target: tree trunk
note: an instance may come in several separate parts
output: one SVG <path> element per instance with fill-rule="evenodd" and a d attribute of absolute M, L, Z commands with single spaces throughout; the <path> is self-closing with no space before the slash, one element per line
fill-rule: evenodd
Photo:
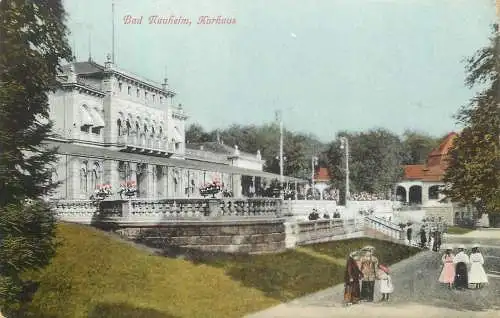
<path fill-rule="evenodd" d="M 490 228 L 491 227 L 497 228 L 500 227 L 500 216 L 497 214 L 489 213 L 488 215 Z"/>

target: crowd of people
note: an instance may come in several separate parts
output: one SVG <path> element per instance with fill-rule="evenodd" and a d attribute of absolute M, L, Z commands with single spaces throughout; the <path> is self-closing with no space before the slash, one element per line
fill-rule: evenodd
<path fill-rule="evenodd" d="M 375 248 L 371 246 L 367 246 L 360 250 L 352 252 L 348 255 L 346 264 L 344 282 L 344 304 L 348 306 L 362 302 L 374 302 L 375 282 L 378 281 L 378 287 L 382 296 L 381 301 L 388 301 L 391 295 L 394 291 L 394 284 L 388 267 L 382 264 L 379 264 L 379 260 L 375 254 Z M 470 254 L 467 254 L 464 245 L 459 245 L 455 255 L 452 246 L 447 246 L 444 253 L 441 258 L 442 266 L 438 280 L 440 283 L 445 284 L 451 289 L 464 290 L 470 287 L 478 289 L 488 284 L 488 278 L 484 268 L 484 258 L 479 249 L 480 245 L 476 244 L 472 247 Z"/>
<path fill-rule="evenodd" d="M 384 200 L 386 199 L 386 195 L 382 194 L 383 193 L 376 194 L 365 192 L 360 192 L 358 193 L 351 193 L 350 196 L 350 200 L 355 201 L 371 201 Z"/>
<path fill-rule="evenodd" d="M 471 284 L 476 288 L 481 288 L 488 283 L 488 278 L 484 268 L 484 258 L 482 254 L 479 250 L 480 245 L 476 244 L 472 248 L 471 252 L 468 256 L 465 250 L 465 246 L 463 245 L 458 246 L 456 255 L 453 252 L 453 246 L 447 246 L 441 260 L 442 260 L 443 266 L 439 278 L 439 282 L 448 285 L 450 289 L 454 288 L 458 290 L 468 289 Z"/>
<path fill-rule="evenodd" d="M 389 268 L 383 264 L 379 264 L 379 261 L 375 254 L 375 248 L 371 246 L 367 246 L 360 250 L 350 253 L 347 259 L 344 281 L 344 301 L 347 306 L 361 302 L 374 302 L 375 283 L 378 279 L 380 291 L 382 295 L 381 301 L 388 301 L 390 296 L 394 290 Z"/>

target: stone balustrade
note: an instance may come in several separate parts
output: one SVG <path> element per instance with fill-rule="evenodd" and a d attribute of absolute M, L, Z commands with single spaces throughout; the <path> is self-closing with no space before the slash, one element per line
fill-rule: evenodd
<path fill-rule="evenodd" d="M 150 222 L 154 223 L 178 221 L 187 221 L 220 219 L 227 220 L 280 218 L 282 214 L 281 199 L 265 198 L 239 199 L 228 198 L 220 199 L 173 198 L 158 200 L 154 199 L 106 200 L 99 202 L 93 202 L 89 200 L 59 200 L 53 202 L 55 213 L 60 220 L 72 222 L 85 223 L 89 224 L 95 222 L 105 223 L 110 222 L 124 222 L 128 223 L 139 222 Z"/>
<path fill-rule="evenodd" d="M 138 136 L 134 134 L 129 135 L 123 135 L 117 137 L 117 144 L 121 146 L 126 146 L 130 148 L 139 148 L 148 149 L 152 151 L 163 152 L 174 152 L 174 144 L 170 143 L 165 139 L 158 137 L 150 137 L 146 138 L 145 136 Z"/>
<path fill-rule="evenodd" d="M 293 247 L 297 245 L 302 245 L 321 242 L 325 242 L 337 239 L 338 237 L 346 234 L 347 232 L 343 219 L 322 219 L 324 220 L 306 221 L 299 222 L 295 221 L 286 222 L 285 227 L 285 231 L 287 235 L 287 239 L 286 246 L 289 248 Z"/>
<path fill-rule="evenodd" d="M 280 217 L 282 214 L 282 202 L 280 199 L 270 198 L 260 198 L 238 199 L 225 199 L 220 201 L 220 215 L 228 217 Z"/>
<path fill-rule="evenodd" d="M 364 220 L 365 231 L 370 232 L 371 236 L 382 239 L 388 239 L 400 242 L 405 240 L 404 233 L 403 229 L 402 229 L 397 225 L 393 223 L 377 217 L 373 216 L 367 216 Z"/>
<path fill-rule="evenodd" d="M 59 200 L 52 202 L 55 214 L 58 219 L 70 222 L 83 223 L 90 223 L 93 217 L 98 214 L 99 210 L 99 205 L 89 200 Z"/>

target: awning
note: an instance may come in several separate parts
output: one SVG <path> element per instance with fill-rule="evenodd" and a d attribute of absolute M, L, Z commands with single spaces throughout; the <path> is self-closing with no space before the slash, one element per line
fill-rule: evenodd
<path fill-rule="evenodd" d="M 184 168 L 203 171 L 211 171 L 223 173 L 236 174 L 274 179 L 279 179 L 280 175 L 257 170 L 246 169 L 228 165 L 187 159 L 176 159 L 147 155 L 110 150 L 105 148 L 99 148 L 54 141 L 44 141 L 50 147 L 59 147 L 58 153 L 91 158 L 111 159 L 129 162 L 144 163 L 174 167 Z M 307 182 L 307 180 L 285 176 L 282 177 L 285 182 L 295 182 L 302 183 Z"/>
<path fill-rule="evenodd" d="M 93 126 L 97 128 L 101 128 L 105 126 L 105 125 L 104 121 L 100 113 L 95 108 L 91 108 L 90 110 L 90 114 L 92 118 L 93 122 Z"/>
<path fill-rule="evenodd" d="M 80 110 L 80 126 L 92 126 L 93 124 L 93 120 L 90 114 L 89 113 L 88 109 L 81 107 Z"/>

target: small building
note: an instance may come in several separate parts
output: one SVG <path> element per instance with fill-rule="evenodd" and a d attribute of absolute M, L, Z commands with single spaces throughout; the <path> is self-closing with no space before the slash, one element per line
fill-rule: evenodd
<path fill-rule="evenodd" d="M 335 196 L 336 192 L 334 193 L 328 193 L 327 190 L 331 187 L 331 183 L 330 185 L 332 179 L 328 168 L 324 167 L 320 167 L 315 171 L 314 180 L 314 187 L 320 194 L 320 198 L 321 200 L 326 199 L 330 199 L 337 200 L 339 199 Z M 325 199 L 325 193 L 327 197 Z"/>
<path fill-rule="evenodd" d="M 431 151 L 428 156 L 425 164 L 409 165 L 404 166 L 404 174 L 403 181 L 399 182 L 396 187 L 396 194 L 397 200 L 413 205 L 431 205 L 439 203 L 445 197 L 439 192 L 444 185 L 443 178 L 448 165 L 447 160 L 448 152 L 452 145 L 457 133 L 451 132 L 444 137 L 439 146 Z"/>

